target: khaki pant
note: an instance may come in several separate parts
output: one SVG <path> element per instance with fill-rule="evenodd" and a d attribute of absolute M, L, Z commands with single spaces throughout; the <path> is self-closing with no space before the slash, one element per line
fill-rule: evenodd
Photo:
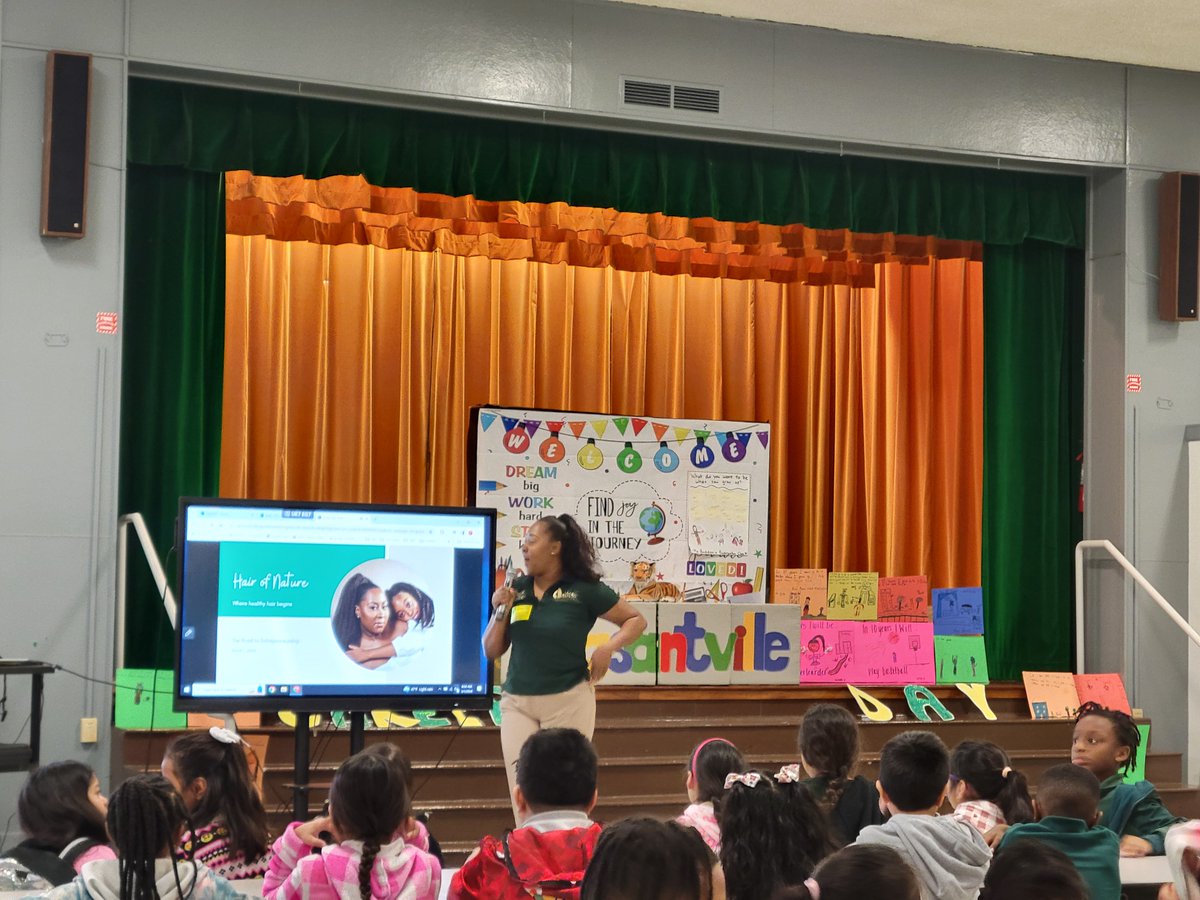
<path fill-rule="evenodd" d="M 541 729 L 559 727 L 576 729 L 591 740 L 595 723 L 595 687 L 586 679 L 569 690 L 555 694 L 527 695 L 502 694 L 500 702 L 501 720 L 500 728 L 502 747 L 511 801 L 516 783 L 516 763 L 522 747 L 529 736 Z M 513 800 L 514 817 L 517 811 Z"/>

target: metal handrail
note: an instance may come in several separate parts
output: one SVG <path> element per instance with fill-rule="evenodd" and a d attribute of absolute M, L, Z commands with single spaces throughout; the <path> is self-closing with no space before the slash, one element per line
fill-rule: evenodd
<path fill-rule="evenodd" d="M 1162 595 L 1118 549 L 1108 540 L 1083 540 L 1078 543 L 1075 549 L 1076 604 L 1076 661 L 1077 669 L 1080 673 L 1085 672 L 1084 595 L 1083 557 L 1086 549 L 1103 549 L 1124 568 L 1127 573 L 1137 582 L 1163 611 L 1185 634 L 1193 643 L 1200 647 L 1200 635 L 1181 614 L 1176 611 Z"/>
<path fill-rule="evenodd" d="M 139 512 L 119 516 L 117 539 L 117 598 L 115 655 L 117 668 L 123 667 L 125 659 L 125 632 L 127 599 L 126 570 L 128 541 L 127 526 L 132 525 L 169 619 L 172 629 L 176 628 L 177 614 L 177 603 L 143 516 Z"/>

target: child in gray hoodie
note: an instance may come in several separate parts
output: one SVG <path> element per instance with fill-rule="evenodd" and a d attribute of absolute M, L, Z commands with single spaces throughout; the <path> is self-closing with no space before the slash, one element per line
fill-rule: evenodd
<path fill-rule="evenodd" d="M 857 843 L 885 845 L 897 851 L 910 865 L 920 881 L 923 900 L 976 900 L 992 855 L 984 839 L 974 827 L 950 816 L 939 816 L 938 811 L 948 793 L 949 755 L 945 744 L 930 731 L 910 731 L 889 740 L 882 748 L 877 786 L 881 810 L 892 817 L 884 824 L 869 826 L 860 831 Z"/>
<path fill-rule="evenodd" d="M 170 783 L 159 774 L 143 774 L 130 777 L 111 796 L 107 816 L 107 828 L 120 858 L 86 862 L 76 879 L 43 895 L 46 900 L 241 900 L 238 893 L 227 881 L 200 864 L 175 859 L 174 849 L 185 826 L 186 816 L 181 799 Z"/>

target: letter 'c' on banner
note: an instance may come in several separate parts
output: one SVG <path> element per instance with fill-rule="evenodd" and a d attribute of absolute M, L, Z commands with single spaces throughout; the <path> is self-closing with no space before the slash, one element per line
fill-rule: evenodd
<path fill-rule="evenodd" d="M 858 704 L 864 716 L 873 722 L 886 722 L 892 720 L 894 715 L 891 709 L 876 698 L 853 685 L 848 684 L 847 687 L 853 697 Z"/>

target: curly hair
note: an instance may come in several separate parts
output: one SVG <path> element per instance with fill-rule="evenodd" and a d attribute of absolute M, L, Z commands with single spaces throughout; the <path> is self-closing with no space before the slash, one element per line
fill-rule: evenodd
<path fill-rule="evenodd" d="M 1000 808 L 1008 825 L 1034 821 L 1034 814 L 1026 775 L 1012 768 L 1010 760 L 1004 750 L 991 742 L 966 740 L 959 743 L 952 752 L 950 760 L 950 778 L 967 784 L 978 799 L 993 802 Z"/>
<path fill-rule="evenodd" d="M 759 900 L 786 885 L 798 884 L 808 877 L 817 863 L 836 848 L 827 817 L 801 785 L 779 786 L 770 774 L 756 773 L 759 777 L 753 787 L 736 781 L 727 790 L 718 815 L 722 841 L 719 856 L 725 875 L 728 900 Z"/>
<path fill-rule="evenodd" d="M 1015 840 L 995 855 L 989 867 L 979 896 L 980 900 L 1025 900 L 1029 898 L 1053 897 L 1057 900 L 1087 900 L 1089 892 L 1077 868 L 1063 851 L 1037 840 L 1027 838 Z"/>
<path fill-rule="evenodd" d="M 251 772 L 242 743 L 225 743 L 216 739 L 207 731 L 197 731 L 178 736 L 169 743 L 164 754 L 182 785 L 186 787 L 202 777 L 206 783 L 206 790 L 189 816 L 194 827 L 203 827 L 218 819 L 228 831 L 231 850 L 248 862 L 259 858 L 270 849 L 270 839 L 266 812 Z"/>
<path fill-rule="evenodd" d="M 410 798 L 402 767 L 382 753 L 362 751 L 344 760 L 336 772 L 329 790 L 330 812 L 337 829 L 344 838 L 364 842 L 359 865 L 359 889 L 362 900 L 371 900 L 371 877 L 375 858 L 382 846 L 391 841 L 410 814 Z"/>
<path fill-rule="evenodd" d="M 594 548 L 588 535 L 573 517 L 567 514 L 548 516 L 539 520 L 551 540 L 561 543 L 561 563 L 564 576 L 571 581 L 598 582 L 601 576 L 596 559 Z"/>
<path fill-rule="evenodd" d="M 858 726 L 850 712 L 840 706 L 823 703 L 812 706 L 804 715 L 798 734 L 798 749 L 804 760 L 811 768 L 828 778 L 826 790 L 820 802 L 828 812 L 834 809 L 851 779 L 858 760 L 860 747 Z"/>

